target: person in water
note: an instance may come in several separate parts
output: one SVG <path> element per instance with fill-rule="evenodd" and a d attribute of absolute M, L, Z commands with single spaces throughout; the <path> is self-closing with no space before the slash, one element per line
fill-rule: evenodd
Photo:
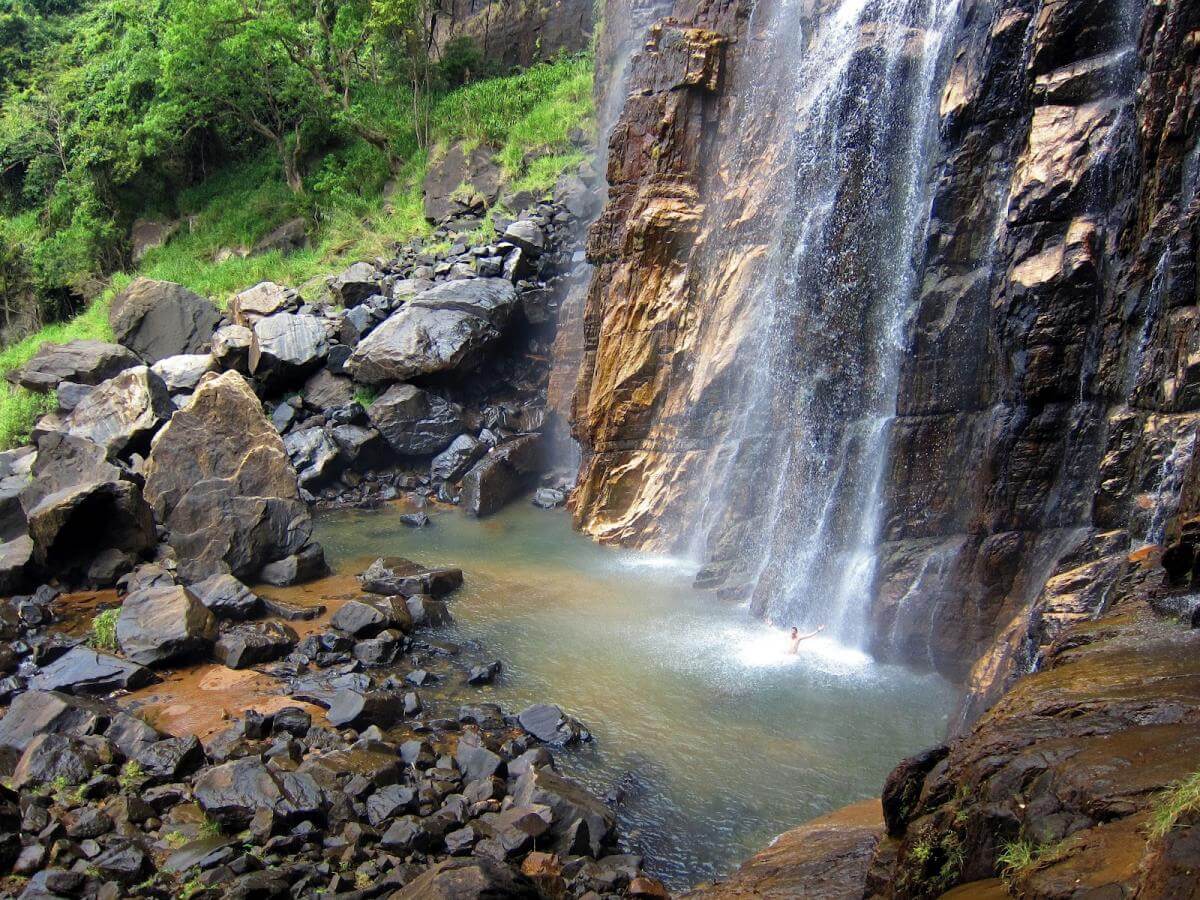
<path fill-rule="evenodd" d="M 814 637 L 825 629 L 825 625 L 820 625 L 814 631 L 800 636 L 797 626 L 792 628 L 789 640 L 787 652 L 792 655 L 798 654 L 798 650 L 799 644 L 803 641 Z"/>

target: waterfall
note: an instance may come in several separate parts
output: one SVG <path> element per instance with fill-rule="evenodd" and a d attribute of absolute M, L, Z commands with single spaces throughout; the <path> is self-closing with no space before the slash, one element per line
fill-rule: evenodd
<path fill-rule="evenodd" d="M 881 492 L 907 318 L 916 288 L 915 246 L 929 218 L 930 154 L 936 142 L 937 97 L 944 72 L 943 47 L 957 20 L 958 0 L 838 0 L 814 5 L 810 0 L 783 0 L 766 11 L 769 21 L 751 23 L 765 48 L 748 64 L 757 69 L 742 82 L 754 86 L 743 100 L 742 118 L 772 116 L 783 183 L 761 186 L 774 205 L 773 226 L 754 285 L 741 300 L 750 307 L 753 358 L 744 360 L 738 411 L 727 423 L 722 451 L 704 475 L 702 511 L 694 539 L 703 554 L 739 565 L 753 610 L 780 624 L 825 625 L 843 643 L 862 646 L 880 524 Z M 752 172 L 763 147 L 751 146 L 730 167 Z"/>

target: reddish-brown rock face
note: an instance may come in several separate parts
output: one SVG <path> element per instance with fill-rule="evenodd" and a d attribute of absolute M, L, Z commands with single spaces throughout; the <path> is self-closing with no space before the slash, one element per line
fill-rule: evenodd
<path fill-rule="evenodd" d="M 1196 283 L 1200 8 L 1183 0 L 960 0 L 937 110 L 937 144 L 928 161 L 930 216 L 920 250 L 880 491 L 882 511 L 870 633 L 878 655 L 931 665 L 972 685 L 976 698 L 963 715 L 971 720 L 1070 623 L 1100 610 L 1130 545 L 1161 540 L 1177 491 L 1200 480 L 1188 474 L 1200 404 Z M 670 17 L 651 30 L 610 143 L 608 205 L 591 232 L 589 250 L 596 268 L 585 305 L 581 365 L 572 415 L 585 458 L 572 504 L 579 527 L 601 540 L 659 548 L 676 547 L 698 512 L 697 495 L 711 487 L 754 353 L 748 298 L 771 234 L 772 208 L 788 176 L 777 151 L 791 127 L 783 108 L 742 109 L 748 56 L 761 51 L 760 12 L 738 3 L 679 2 Z M 754 530 L 765 503 L 748 481 L 738 487 L 707 554 L 734 561 L 741 531 Z"/>

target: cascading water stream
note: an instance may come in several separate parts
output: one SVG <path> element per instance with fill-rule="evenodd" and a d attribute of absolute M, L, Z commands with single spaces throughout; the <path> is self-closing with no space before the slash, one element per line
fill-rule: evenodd
<path fill-rule="evenodd" d="M 752 308 L 755 359 L 747 360 L 741 408 L 726 429 L 727 450 L 704 476 L 708 489 L 697 537 L 709 556 L 737 557 L 752 588 L 753 610 L 780 624 L 825 624 L 840 642 L 860 646 L 865 640 L 865 611 L 874 572 L 889 424 L 894 414 L 904 327 L 915 289 L 914 246 L 927 221 L 929 172 L 945 40 L 957 21 L 958 0 L 839 0 L 811 18 L 811 2 L 783 0 L 760 27 L 766 49 L 746 83 L 755 86 L 743 103 L 742 116 L 787 116 L 775 129 L 789 186 L 774 199 L 777 217 L 760 276 L 744 301 Z M 740 520 L 729 511 L 753 494 L 757 508 Z"/>

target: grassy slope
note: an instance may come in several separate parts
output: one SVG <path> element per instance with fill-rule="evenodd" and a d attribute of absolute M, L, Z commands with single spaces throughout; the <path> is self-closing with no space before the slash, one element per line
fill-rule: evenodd
<path fill-rule="evenodd" d="M 336 152 L 313 167 L 309 197 L 293 197 L 281 180 L 275 160 L 267 155 L 223 170 L 180 198 L 179 208 L 190 223 L 165 246 L 148 253 L 136 272 L 115 274 L 108 290 L 80 315 L 69 321 L 51 325 L 0 352 L 0 375 L 24 364 L 43 343 L 62 343 L 81 338 L 112 340 L 106 316 L 111 297 L 137 275 L 181 283 L 223 305 L 234 292 L 264 280 L 295 286 L 352 261 L 385 254 L 390 243 L 430 233 L 423 216 L 420 185 L 426 166 L 426 153 L 416 153 L 396 176 L 397 190 L 388 201 L 381 195 L 387 173 L 365 145 Z M 582 57 L 540 65 L 520 74 L 475 83 L 443 97 L 434 108 L 434 129 L 440 146 L 459 139 L 495 143 L 511 188 L 547 191 L 561 173 L 584 159 L 568 142 L 571 131 L 591 124 L 592 67 L 590 58 Z M 54 406 L 54 397 L 37 395 L 5 383 L 0 384 L 0 446 L 7 448 L 25 442 L 36 418 Z M 282 223 L 303 213 L 318 221 L 310 248 L 284 256 L 277 252 L 213 262 L 214 253 L 224 248 L 248 247 Z M 15 226 L 31 223 L 8 219 Z"/>

